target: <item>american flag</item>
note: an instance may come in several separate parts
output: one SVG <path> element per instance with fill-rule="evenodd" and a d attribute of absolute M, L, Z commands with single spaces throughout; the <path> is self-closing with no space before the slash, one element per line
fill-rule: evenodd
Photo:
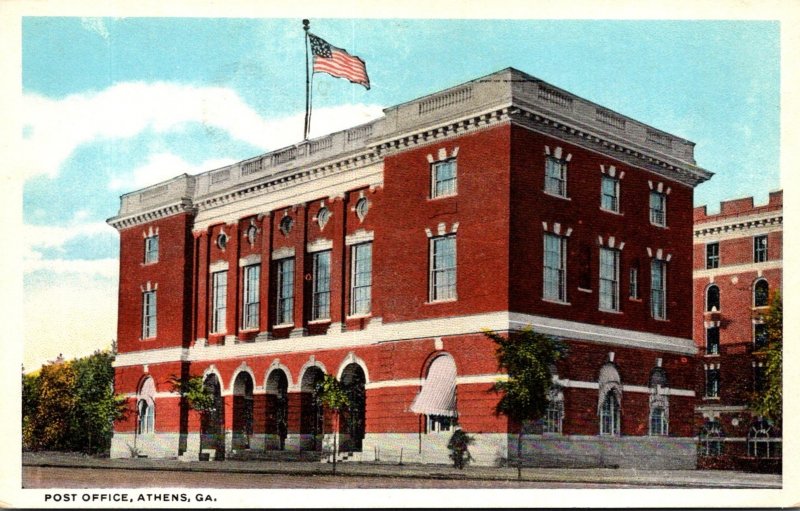
<path fill-rule="evenodd" d="M 309 33 L 311 48 L 313 55 L 313 72 L 323 72 L 335 77 L 348 79 L 350 82 L 363 85 L 366 89 L 370 89 L 370 83 L 367 74 L 365 62 L 359 57 L 350 55 L 347 51 L 331 45 L 323 39 Z"/>

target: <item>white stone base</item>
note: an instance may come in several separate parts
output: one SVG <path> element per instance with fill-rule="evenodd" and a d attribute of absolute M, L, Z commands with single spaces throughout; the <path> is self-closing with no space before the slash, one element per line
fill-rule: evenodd
<path fill-rule="evenodd" d="M 146 456 L 150 458 L 177 458 L 180 436 L 178 433 L 162 433 L 144 434 L 136 435 L 132 433 L 115 433 L 112 438 L 110 453 L 110 458 L 129 458 L 134 457 L 133 450 L 141 456 Z"/>

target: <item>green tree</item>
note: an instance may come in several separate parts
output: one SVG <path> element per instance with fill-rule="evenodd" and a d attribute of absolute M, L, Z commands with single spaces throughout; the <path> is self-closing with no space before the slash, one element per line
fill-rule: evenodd
<path fill-rule="evenodd" d="M 72 446 L 69 435 L 72 417 L 75 411 L 77 400 L 75 392 L 77 373 L 71 361 L 59 361 L 42 366 L 38 378 L 38 398 L 35 409 L 31 412 L 23 430 L 23 443 L 33 450 L 71 450 Z"/>
<path fill-rule="evenodd" d="M 782 317 L 782 298 L 777 291 L 773 296 L 769 310 L 762 317 L 766 329 L 767 341 L 767 347 L 765 351 L 766 364 L 765 377 L 765 384 L 761 390 L 755 393 L 750 407 L 756 414 L 781 424 L 782 418 L 782 329 L 783 324 Z"/>
<path fill-rule="evenodd" d="M 493 389 L 501 394 L 501 398 L 496 406 L 496 413 L 505 415 L 518 424 L 519 429 L 517 443 L 517 465 L 518 479 L 521 479 L 523 422 L 540 420 L 545 414 L 548 406 L 548 397 L 552 382 L 551 366 L 566 355 L 566 346 L 555 338 L 534 332 L 532 328 L 527 327 L 521 331 L 511 333 L 506 336 L 493 332 L 484 332 L 496 345 L 496 356 L 500 370 L 505 372 L 509 377 L 505 380 L 495 382 Z"/>
<path fill-rule="evenodd" d="M 332 375 L 326 374 L 323 380 L 318 384 L 317 394 L 324 408 L 333 412 L 334 426 L 333 473 L 335 476 L 336 472 L 338 449 L 338 438 L 340 417 L 342 412 L 349 404 L 349 398 L 347 393 L 342 387 L 341 383 Z"/>
<path fill-rule="evenodd" d="M 27 442 L 31 439 L 26 439 L 24 432 L 29 429 L 31 421 L 38 407 L 40 388 L 39 390 L 40 382 L 38 371 L 37 372 L 28 374 L 22 374 L 22 420 L 23 442 L 23 447 L 27 449 L 33 448 Z"/>
<path fill-rule="evenodd" d="M 108 350 L 98 350 L 92 355 L 77 359 L 72 363 L 76 373 L 75 391 L 76 403 L 71 420 L 70 438 L 73 450 L 79 450 L 91 454 L 108 451 L 113 433 L 114 422 L 122 418 L 126 412 L 126 398 L 114 394 L 114 383 L 113 354 Z"/>

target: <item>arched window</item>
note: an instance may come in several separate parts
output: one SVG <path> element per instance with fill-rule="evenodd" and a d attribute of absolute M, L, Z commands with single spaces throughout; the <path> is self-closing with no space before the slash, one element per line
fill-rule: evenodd
<path fill-rule="evenodd" d="M 699 436 L 700 444 L 699 448 L 701 456 L 720 456 L 723 452 L 723 432 L 720 423 L 715 420 L 713 421 L 709 420 L 702 426 Z"/>
<path fill-rule="evenodd" d="M 755 307 L 763 307 L 768 306 L 769 298 L 769 287 L 768 282 L 764 279 L 759 279 L 754 286 L 754 295 L 753 302 Z"/>
<path fill-rule="evenodd" d="M 622 387 L 620 378 L 616 367 L 612 362 L 608 362 L 601 368 L 598 380 L 599 387 L 598 404 L 598 411 L 600 419 L 600 435 L 619 435 L 621 428 L 621 418 L 620 405 L 622 393 Z"/>
<path fill-rule="evenodd" d="M 561 434 L 564 414 L 564 395 L 560 388 L 552 388 L 549 393 L 548 400 L 548 406 L 545 414 L 543 426 L 543 432 L 546 433 Z"/>
<path fill-rule="evenodd" d="M 720 291 L 718 285 L 710 285 L 706 291 L 706 311 L 720 311 Z"/>
<path fill-rule="evenodd" d="M 748 456 L 760 458 L 767 458 L 778 457 L 780 454 L 780 440 L 774 437 L 778 436 L 768 420 L 758 420 L 752 424 L 747 436 Z"/>
<path fill-rule="evenodd" d="M 148 377 L 144 381 L 141 386 L 138 397 L 137 408 L 137 434 L 145 434 L 154 433 L 154 426 L 155 404 L 154 400 L 156 391 L 153 379 Z"/>
<path fill-rule="evenodd" d="M 608 392 L 601 407 L 600 416 L 600 435 L 611 435 L 618 436 L 620 433 L 620 408 L 615 392 Z"/>
<path fill-rule="evenodd" d="M 669 401 L 664 389 L 668 386 L 666 373 L 662 367 L 656 367 L 651 372 L 649 384 L 650 390 L 650 395 L 649 399 L 650 407 L 649 434 L 655 436 L 665 436 L 668 434 L 669 410 Z"/>

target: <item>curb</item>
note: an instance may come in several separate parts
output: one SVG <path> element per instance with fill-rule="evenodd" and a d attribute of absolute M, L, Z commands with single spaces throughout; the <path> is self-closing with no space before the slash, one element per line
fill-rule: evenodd
<path fill-rule="evenodd" d="M 184 464 L 177 466 L 114 465 L 99 463 L 80 463 L 45 460 L 38 462 L 34 460 L 23 461 L 22 466 L 49 468 L 93 469 L 108 470 L 140 470 L 177 472 L 255 474 L 270 474 L 294 476 L 333 476 L 328 464 L 300 469 L 296 467 L 288 468 L 284 466 L 279 467 L 195 466 Z M 782 481 L 742 481 L 739 485 L 734 482 L 700 480 L 659 480 L 602 476 L 598 475 L 592 476 L 578 475 L 564 477 L 564 473 L 554 474 L 527 474 L 523 473 L 521 482 L 536 482 L 606 484 L 623 484 L 629 486 L 721 489 L 725 488 L 748 489 L 782 489 Z M 517 481 L 516 475 L 509 477 L 499 474 L 473 473 L 445 473 L 439 472 L 417 473 L 412 471 L 366 470 L 360 467 L 339 468 L 336 475 L 342 477 L 360 477 L 412 479 L 456 480 Z M 217 464 L 221 462 L 211 462 Z"/>

